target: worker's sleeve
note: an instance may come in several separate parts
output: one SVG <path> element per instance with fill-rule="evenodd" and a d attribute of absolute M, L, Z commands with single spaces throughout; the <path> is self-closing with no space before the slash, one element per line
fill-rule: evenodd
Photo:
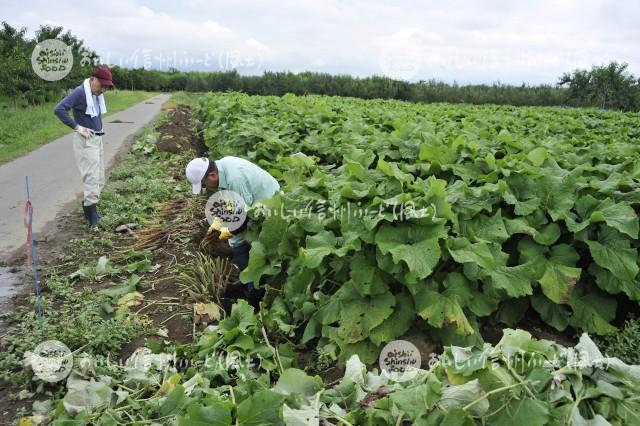
<path fill-rule="evenodd" d="M 77 124 L 74 119 L 70 116 L 69 112 L 76 104 L 79 91 L 74 90 L 57 104 L 54 110 L 55 115 L 59 118 L 61 122 L 73 129 L 75 129 Z"/>
<path fill-rule="evenodd" d="M 247 211 L 251 205 L 252 205 L 255 200 L 254 195 L 250 190 L 246 184 L 242 182 L 241 182 L 234 186 L 233 190 L 239 194 L 243 199 L 245 202 Z"/>
<path fill-rule="evenodd" d="M 240 181 L 236 181 L 231 185 L 229 189 L 239 194 L 246 204 L 245 208 L 248 212 L 248 208 L 252 205 L 254 200 L 253 195 L 249 190 L 245 183 Z M 245 243 L 244 232 L 241 232 L 228 240 L 229 245 L 233 248 L 233 247 L 237 247 Z"/>
<path fill-rule="evenodd" d="M 244 233 L 239 233 L 241 234 L 236 235 L 228 240 L 229 246 L 233 248 L 241 245 L 245 243 Z"/>

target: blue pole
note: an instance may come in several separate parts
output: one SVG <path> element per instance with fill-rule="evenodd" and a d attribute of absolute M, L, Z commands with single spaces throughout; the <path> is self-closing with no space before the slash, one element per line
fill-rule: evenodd
<path fill-rule="evenodd" d="M 44 323 L 39 285 L 39 278 L 37 269 L 36 250 L 35 243 L 33 239 L 32 230 L 33 210 L 30 199 L 29 180 L 28 176 L 25 176 L 25 181 L 27 197 L 28 228 L 28 233 L 29 243 L 31 247 L 31 256 L 35 285 L 35 292 L 40 325 L 42 336 L 42 341 L 45 338 Z"/>

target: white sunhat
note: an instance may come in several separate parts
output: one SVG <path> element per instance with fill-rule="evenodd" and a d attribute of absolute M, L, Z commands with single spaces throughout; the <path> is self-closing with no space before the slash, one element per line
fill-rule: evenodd
<path fill-rule="evenodd" d="M 201 192 L 202 184 L 201 183 L 205 176 L 209 166 L 209 159 L 203 157 L 193 159 L 189 162 L 186 168 L 185 173 L 188 180 L 192 185 L 192 190 L 193 194 L 200 194 Z"/>

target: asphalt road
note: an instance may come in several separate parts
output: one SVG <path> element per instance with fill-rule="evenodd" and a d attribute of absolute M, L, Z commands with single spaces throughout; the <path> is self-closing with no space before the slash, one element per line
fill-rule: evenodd
<path fill-rule="evenodd" d="M 43 231 L 47 223 L 53 220 L 66 204 L 80 198 L 83 190 L 80 175 L 75 163 L 72 146 L 72 132 L 20 158 L 0 166 L 0 260 L 6 258 L 17 249 L 24 245 L 26 237 L 23 221 L 26 198 L 25 187 L 25 176 L 29 175 L 31 198 L 34 209 L 33 232 L 37 233 Z M 103 138 L 105 154 L 105 164 L 108 168 L 113 162 L 118 152 L 130 137 L 138 132 L 159 113 L 162 103 L 168 100 L 170 96 L 163 94 L 147 100 L 125 110 L 106 116 L 103 121 L 105 133 Z"/>

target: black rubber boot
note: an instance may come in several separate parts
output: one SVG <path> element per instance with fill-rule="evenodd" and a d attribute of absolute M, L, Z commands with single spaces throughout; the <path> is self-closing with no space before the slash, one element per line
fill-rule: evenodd
<path fill-rule="evenodd" d="M 94 228 L 98 226 L 99 217 L 97 213 L 97 204 L 92 204 L 94 205 L 86 206 L 87 217 L 90 227 Z"/>
<path fill-rule="evenodd" d="M 245 298 L 249 303 L 251 305 L 257 310 L 259 309 L 259 303 L 263 298 L 265 294 L 265 289 L 256 289 L 252 283 L 247 283 L 244 288 L 244 292 Z"/>

